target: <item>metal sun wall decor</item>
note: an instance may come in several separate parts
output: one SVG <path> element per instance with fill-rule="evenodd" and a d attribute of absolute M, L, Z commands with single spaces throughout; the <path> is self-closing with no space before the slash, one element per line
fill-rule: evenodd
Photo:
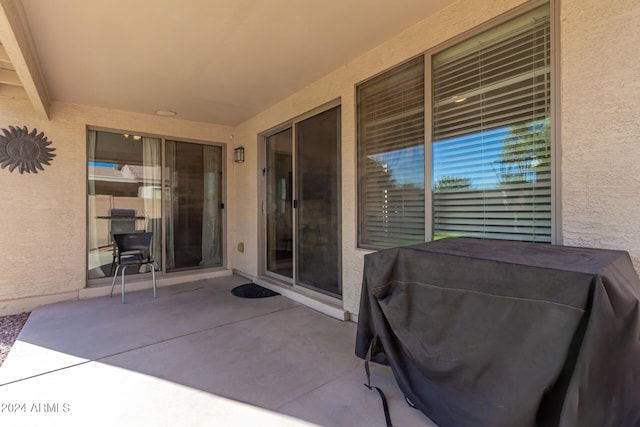
<path fill-rule="evenodd" d="M 0 137 L 0 166 L 3 170 L 8 167 L 11 173 L 17 168 L 21 174 L 25 172 L 30 173 L 37 173 L 38 170 L 44 170 L 43 165 L 49 165 L 55 154 L 51 153 L 56 149 L 47 147 L 53 142 L 47 139 L 43 132 L 38 133 L 35 127 L 30 133 L 25 125 L 23 128 L 9 126 L 9 129 L 3 128 Z"/>

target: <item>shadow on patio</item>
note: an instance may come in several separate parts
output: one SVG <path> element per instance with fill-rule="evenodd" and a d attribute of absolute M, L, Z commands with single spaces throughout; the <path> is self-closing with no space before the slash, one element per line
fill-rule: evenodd
<path fill-rule="evenodd" d="M 362 361 L 354 355 L 356 324 L 335 320 L 280 296 L 261 299 L 244 299 L 231 296 L 231 288 L 248 281 L 236 276 L 194 282 L 159 289 L 157 301 L 150 290 L 127 293 L 127 304 L 122 305 L 118 296 L 48 305 L 34 310 L 0 371 L 0 425 L 165 425 L 169 426 L 224 425 L 278 426 L 315 424 L 329 426 L 385 425 L 381 402 L 376 392 L 367 390 L 362 384 L 366 380 Z M 407 405 L 388 368 L 373 364 L 372 381 L 386 392 L 393 424 L 405 426 L 435 425 L 420 413 Z"/>

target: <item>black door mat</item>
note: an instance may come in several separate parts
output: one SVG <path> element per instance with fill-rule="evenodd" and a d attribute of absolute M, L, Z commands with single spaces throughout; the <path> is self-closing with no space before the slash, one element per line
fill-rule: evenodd
<path fill-rule="evenodd" d="M 238 286 L 232 289 L 231 292 L 234 296 L 244 298 L 263 298 L 275 296 L 280 295 L 279 293 L 273 291 L 256 284 L 252 283 L 242 285 Z"/>

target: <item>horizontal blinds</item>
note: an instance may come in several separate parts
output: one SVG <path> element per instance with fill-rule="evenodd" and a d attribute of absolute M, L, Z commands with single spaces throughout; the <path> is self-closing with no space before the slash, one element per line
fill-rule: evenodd
<path fill-rule="evenodd" d="M 415 243 L 424 241 L 424 93 L 424 61 L 421 57 L 393 69 L 357 87 L 358 108 L 359 238 L 361 246 L 381 248 Z"/>
<path fill-rule="evenodd" d="M 465 43 L 464 48 L 458 46 L 434 56 L 432 65 L 433 91 L 433 156 L 433 220 L 434 238 L 464 236 L 543 242 L 551 242 L 551 201 L 552 183 L 550 136 L 550 24 L 547 5 L 504 26 Z"/>

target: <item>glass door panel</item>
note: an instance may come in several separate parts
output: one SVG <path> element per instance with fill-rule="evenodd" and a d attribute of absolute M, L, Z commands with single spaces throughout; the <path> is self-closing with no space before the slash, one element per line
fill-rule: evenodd
<path fill-rule="evenodd" d="M 222 147 L 174 141 L 166 141 L 166 163 L 167 215 L 166 226 L 167 242 L 166 267 L 167 271 L 184 270 L 205 267 L 222 266 Z"/>
<path fill-rule="evenodd" d="M 115 248 L 112 236 L 119 233 L 142 231 L 152 231 L 153 235 L 151 249 L 156 269 L 160 269 L 161 251 L 161 230 L 160 226 L 161 210 L 161 140 L 156 138 L 102 131 L 88 130 L 88 156 L 88 279 L 97 279 L 114 275 Z"/>
<path fill-rule="evenodd" d="M 266 170 L 266 271 L 293 279 L 293 221 L 292 204 L 293 200 L 292 155 L 292 129 L 290 128 L 266 138 L 266 149 L 267 153 Z"/>
<path fill-rule="evenodd" d="M 298 203 L 296 216 L 297 246 L 297 274 L 296 283 L 323 293 L 339 297 L 342 293 L 340 278 L 341 265 L 339 206 L 340 194 L 339 163 L 340 107 L 336 107 L 296 123 L 296 161 L 297 183 L 296 187 Z"/>

